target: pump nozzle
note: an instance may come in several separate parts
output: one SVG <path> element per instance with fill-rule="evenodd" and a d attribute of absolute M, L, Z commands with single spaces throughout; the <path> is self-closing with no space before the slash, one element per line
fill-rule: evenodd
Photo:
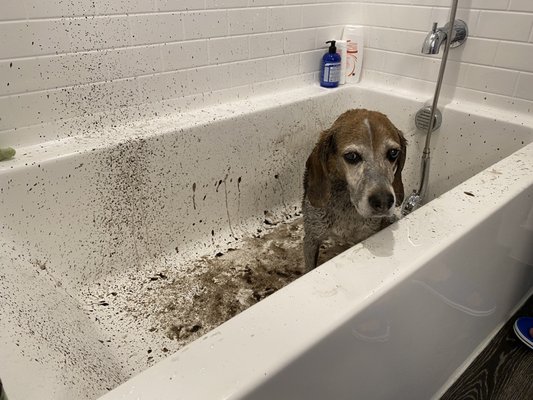
<path fill-rule="evenodd" d="M 336 53 L 336 45 L 335 47 L 336 41 L 334 40 L 330 40 L 332 41 L 327 41 L 326 44 L 329 43 L 330 43 L 330 46 L 328 50 L 329 53 L 332 54 Z"/>

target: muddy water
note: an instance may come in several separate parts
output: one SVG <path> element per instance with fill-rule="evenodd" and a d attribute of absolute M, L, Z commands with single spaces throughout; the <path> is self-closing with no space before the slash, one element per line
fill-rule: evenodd
<path fill-rule="evenodd" d="M 238 247 L 210 257 L 204 257 L 177 268 L 167 268 L 142 274 L 132 274 L 110 283 L 99 284 L 90 290 L 90 313 L 96 314 L 98 320 L 110 334 L 105 341 L 110 347 L 119 348 L 129 362 L 134 361 L 131 373 L 138 372 L 171 352 L 175 351 L 288 284 L 305 273 L 302 246 L 303 235 L 302 218 L 288 222 L 267 224 L 257 235 L 242 240 Z M 321 249 L 319 263 L 324 262 L 344 250 L 348 246 L 327 244 Z"/>

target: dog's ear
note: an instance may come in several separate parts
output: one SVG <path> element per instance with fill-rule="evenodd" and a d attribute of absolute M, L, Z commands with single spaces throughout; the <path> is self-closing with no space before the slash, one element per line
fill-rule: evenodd
<path fill-rule="evenodd" d="M 325 207 L 331 195 L 331 185 L 328 173 L 327 164 L 329 155 L 334 151 L 334 137 L 332 129 L 322 132 L 320 138 L 306 162 L 306 173 L 305 188 L 306 194 L 310 202 L 314 207 L 321 208 Z"/>
<path fill-rule="evenodd" d="M 398 134 L 400 139 L 401 151 L 398 161 L 397 167 L 392 185 L 395 193 L 396 199 L 396 205 L 399 206 L 401 205 L 404 199 L 404 189 L 401 175 L 406 159 L 406 150 L 407 142 L 402 132 L 397 129 Z"/>

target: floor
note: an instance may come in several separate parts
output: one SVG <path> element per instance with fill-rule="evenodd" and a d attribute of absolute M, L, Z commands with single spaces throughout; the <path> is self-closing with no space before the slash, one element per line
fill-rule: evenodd
<path fill-rule="evenodd" d="M 516 318 L 520 316 L 533 316 L 533 296 L 531 296 L 526 303 L 506 324 L 489 344 L 460 377 L 441 398 L 441 400 L 518 400 L 533 399 L 533 351 L 520 342 L 513 332 L 513 325 Z"/>

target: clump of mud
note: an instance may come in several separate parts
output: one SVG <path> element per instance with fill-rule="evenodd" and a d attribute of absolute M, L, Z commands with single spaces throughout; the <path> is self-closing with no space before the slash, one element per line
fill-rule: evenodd
<path fill-rule="evenodd" d="M 159 301 L 164 297 L 166 305 L 158 314 L 158 318 L 163 326 L 167 324 L 166 332 L 169 337 L 176 339 L 186 339 L 193 333 L 205 333 L 296 279 L 304 273 L 303 258 L 301 251 L 302 230 L 300 221 L 281 225 L 262 237 L 245 238 L 243 245 L 238 249 L 229 249 L 226 254 L 219 253 L 214 257 L 204 257 L 192 263 L 188 273 L 163 287 L 156 293 L 152 292 L 155 301 Z M 189 288 L 188 296 L 178 295 L 185 288 Z"/>
<path fill-rule="evenodd" d="M 303 227 L 301 218 L 289 223 L 283 223 L 266 227 L 269 232 L 244 239 L 242 245 L 237 249 L 229 249 L 225 254 L 219 253 L 212 257 L 204 257 L 191 263 L 186 269 L 186 274 L 181 271 L 180 276 L 164 280 L 157 290 L 147 290 L 143 295 L 143 302 L 161 305 L 153 317 L 157 329 L 164 332 L 171 339 L 188 342 L 191 337 L 195 338 L 214 328 L 293 281 L 305 273 L 302 244 L 303 238 Z M 342 251 L 346 247 L 329 245 L 321 249 L 321 263 Z M 166 277 L 173 273 L 168 270 L 161 274 Z"/>
<path fill-rule="evenodd" d="M 110 285 L 100 285 L 92 294 L 91 309 L 98 313 L 98 319 L 118 332 L 112 335 L 111 341 L 125 349 L 135 341 L 141 346 L 147 346 L 146 359 L 148 365 L 164 357 L 166 353 L 175 351 L 290 283 L 305 273 L 302 244 L 303 240 L 302 217 L 290 222 L 265 221 L 263 229 L 253 236 L 241 240 L 238 247 L 209 257 L 204 257 L 174 268 L 167 268 L 129 276 Z M 344 250 L 349 246 L 326 244 L 320 250 L 319 265 Z M 131 347 L 128 358 L 140 358 Z"/>

